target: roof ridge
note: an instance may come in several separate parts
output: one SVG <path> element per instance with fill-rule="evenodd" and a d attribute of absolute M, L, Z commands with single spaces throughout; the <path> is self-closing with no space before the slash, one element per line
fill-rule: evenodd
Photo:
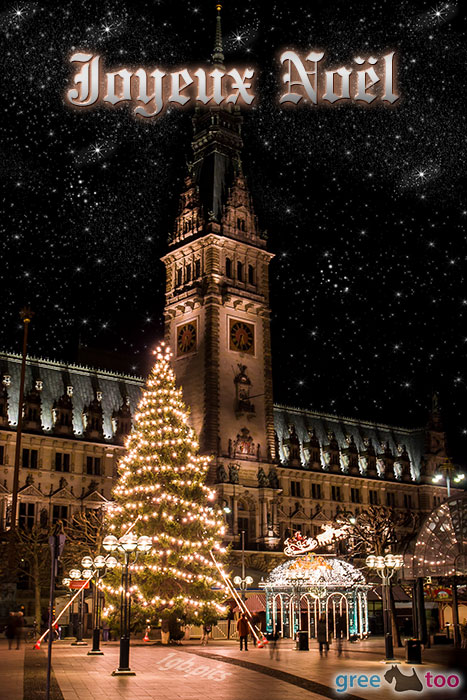
<path fill-rule="evenodd" d="M 145 382 L 144 378 L 138 375 L 131 375 L 111 370 L 107 370 L 100 368 L 87 365 L 81 365 L 64 361 L 53 360 L 48 358 L 31 356 L 27 354 L 26 364 L 35 363 L 40 363 L 48 365 L 52 367 L 66 367 L 67 369 L 71 369 L 88 372 L 91 371 L 101 373 L 105 375 L 110 376 L 129 379 L 138 382 Z M 0 351 L 0 359 L 5 358 L 22 361 L 22 354 L 5 351 Z"/>
<path fill-rule="evenodd" d="M 360 419 L 317 411 L 305 408 L 288 406 L 287 405 L 274 403 L 272 407 L 294 413 L 306 414 L 313 416 L 338 420 L 356 425 L 363 425 L 392 430 L 401 431 L 407 433 L 411 433 L 424 430 L 423 427 L 410 428 L 382 423 L 378 423 L 374 421 Z"/>

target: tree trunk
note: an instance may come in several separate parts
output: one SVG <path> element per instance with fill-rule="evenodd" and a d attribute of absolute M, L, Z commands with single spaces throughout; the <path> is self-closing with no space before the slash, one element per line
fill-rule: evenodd
<path fill-rule="evenodd" d="M 402 644 L 400 631 L 396 623 L 396 611 L 395 602 L 393 594 L 392 586 L 390 583 L 389 588 L 390 611 L 393 640 L 396 642 L 398 648 L 402 648 Z"/>
<path fill-rule="evenodd" d="M 38 632 L 41 628 L 41 575 L 38 557 L 36 554 L 33 558 L 33 574 L 34 596 L 34 602 L 35 618 Z"/>

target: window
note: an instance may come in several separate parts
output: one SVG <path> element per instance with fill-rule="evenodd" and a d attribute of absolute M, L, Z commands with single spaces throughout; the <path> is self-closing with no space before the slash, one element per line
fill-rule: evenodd
<path fill-rule="evenodd" d="M 434 496 L 434 506 L 436 507 L 440 505 L 441 501 L 441 500 L 440 496 Z"/>
<path fill-rule="evenodd" d="M 191 264 L 188 264 L 186 267 L 186 273 L 185 275 L 186 283 L 189 283 L 191 280 Z"/>
<path fill-rule="evenodd" d="M 28 421 L 35 422 L 39 421 L 39 415 L 37 407 L 29 406 L 26 413 L 26 417 Z"/>
<path fill-rule="evenodd" d="M 254 283 L 254 268 L 252 265 L 248 265 L 248 283 L 253 285 Z"/>
<path fill-rule="evenodd" d="M 320 484 L 312 483 L 311 486 L 311 495 L 313 499 L 321 499 L 321 486 Z"/>
<path fill-rule="evenodd" d="M 241 231 L 245 231 L 245 220 L 240 218 L 237 218 L 237 228 Z"/>
<path fill-rule="evenodd" d="M 291 490 L 290 492 L 292 496 L 301 497 L 301 486 L 300 482 L 295 481 L 291 481 Z"/>
<path fill-rule="evenodd" d="M 63 453 L 57 452 L 55 455 L 55 471 L 66 472 L 70 471 L 70 453 Z"/>
<path fill-rule="evenodd" d="M 3 445 L 1 445 L 0 448 L 0 463 L 1 465 L 5 464 L 5 450 Z"/>
<path fill-rule="evenodd" d="M 232 278 L 232 262 L 230 258 L 226 258 L 225 267 L 225 273 L 228 278 Z"/>
<path fill-rule="evenodd" d="M 404 507 L 408 509 L 412 508 L 412 495 L 410 494 L 404 494 Z"/>
<path fill-rule="evenodd" d="M 182 284 L 182 268 L 178 269 L 176 274 L 177 282 L 176 281 L 177 286 L 181 286 Z"/>
<path fill-rule="evenodd" d="M 358 488 L 351 488 L 351 501 L 354 503 L 360 503 L 361 501 L 361 496 L 360 489 Z"/>
<path fill-rule="evenodd" d="M 243 262 L 242 264 L 239 260 L 237 263 L 237 279 L 242 282 L 243 282 Z"/>
<path fill-rule="evenodd" d="M 36 469 L 38 465 L 38 450 L 23 448 L 22 453 L 22 467 L 27 468 Z"/>
<path fill-rule="evenodd" d="M 386 502 L 388 506 L 394 507 L 395 505 L 395 493 L 393 492 L 387 492 L 386 497 Z"/>
<path fill-rule="evenodd" d="M 379 503 L 378 492 L 374 490 L 369 490 L 369 500 L 370 504 L 374 505 L 378 505 Z"/>
<path fill-rule="evenodd" d="M 19 527 L 25 529 L 30 529 L 34 526 L 35 516 L 35 503 L 25 503 L 21 502 L 19 505 Z"/>
<path fill-rule="evenodd" d="M 201 262 L 199 259 L 195 261 L 194 276 L 195 279 L 200 277 L 201 273 Z"/>
<path fill-rule="evenodd" d="M 66 523 L 68 519 L 68 506 L 62 505 L 53 505 L 53 512 L 52 519 L 53 525 L 59 521 Z"/>
<path fill-rule="evenodd" d="M 101 475 L 101 457 L 92 457 L 88 456 L 86 459 L 86 473 L 90 475 Z"/>
<path fill-rule="evenodd" d="M 342 500 L 341 495 L 341 487 L 339 486 L 334 486 L 334 484 L 331 488 L 331 494 L 332 500 L 336 501 L 340 501 Z"/>

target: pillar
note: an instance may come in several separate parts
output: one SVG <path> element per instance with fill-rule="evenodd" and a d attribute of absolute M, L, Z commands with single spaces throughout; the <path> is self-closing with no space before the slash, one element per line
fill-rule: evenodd
<path fill-rule="evenodd" d="M 454 645 L 457 649 L 461 646 L 461 642 L 459 624 L 458 599 L 457 583 L 454 578 L 452 585 L 452 619 L 453 623 Z"/>
<path fill-rule="evenodd" d="M 426 618 L 425 605 L 424 593 L 423 584 L 423 577 L 418 577 L 416 582 L 417 602 L 417 616 L 419 627 L 417 635 L 423 645 L 427 643 L 428 639 Z"/>

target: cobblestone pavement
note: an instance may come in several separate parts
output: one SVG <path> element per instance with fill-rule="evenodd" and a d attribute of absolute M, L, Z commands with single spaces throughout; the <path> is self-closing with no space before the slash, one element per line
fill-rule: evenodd
<path fill-rule="evenodd" d="M 435 689 L 418 692 L 395 692 L 382 676 L 392 667 L 382 663 L 383 649 L 378 640 L 345 646 L 341 657 L 332 646 L 327 657 L 321 657 L 313 644 L 309 652 L 295 651 L 292 643 L 285 641 L 279 646 L 279 653 L 272 658 L 269 648 L 257 649 L 251 645 L 248 652 L 241 652 L 235 642 L 210 642 L 206 648 L 196 643 L 187 643 L 178 647 L 136 643 L 131 646 L 131 666 L 137 675 L 129 677 L 112 677 L 111 672 L 118 666 L 118 643 L 102 644 L 104 656 L 87 657 L 88 647 L 75 647 L 64 641 L 55 643 L 53 649 L 53 671 L 51 700 L 102 700 L 109 698 L 175 700 L 182 698 L 192 700 L 279 700 L 286 698 L 314 700 L 325 698 L 365 699 L 424 698 L 467 698 L 465 690 Z M 0 700 L 40 700 L 44 698 L 46 657 L 44 644 L 40 652 L 30 648 L 9 651 L 3 641 L 0 645 Z M 448 676 L 466 667 L 467 651 L 461 650 L 456 661 L 449 649 L 434 649 L 425 651 L 423 666 L 414 666 L 403 663 L 398 665 L 403 675 L 408 676 L 415 670 L 422 683 L 426 686 L 425 673 Z M 380 689 L 358 687 L 355 682 L 362 676 L 376 676 L 380 677 Z M 336 692 L 336 676 L 342 678 L 347 678 L 347 692 Z M 349 687 L 352 674 L 354 687 Z M 402 657 L 402 649 L 397 654 Z"/>

